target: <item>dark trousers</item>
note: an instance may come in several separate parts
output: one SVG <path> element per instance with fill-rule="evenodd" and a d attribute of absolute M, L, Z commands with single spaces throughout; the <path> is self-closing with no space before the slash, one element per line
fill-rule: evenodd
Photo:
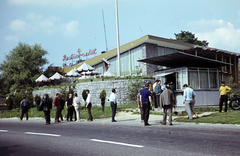
<path fill-rule="evenodd" d="M 92 115 L 91 112 L 92 104 L 90 102 L 87 107 L 88 112 L 89 116 L 89 119 L 87 120 L 93 121 Z"/>
<path fill-rule="evenodd" d="M 44 112 L 46 123 L 49 123 L 50 125 L 50 110 L 48 111 L 44 111 Z"/>
<path fill-rule="evenodd" d="M 74 106 L 73 108 L 73 112 L 75 121 L 77 121 L 76 112 Z"/>
<path fill-rule="evenodd" d="M 22 106 L 22 113 L 20 119 L 22 120 L 25 113 L 26 119 L 27 121 L 28 119 L 28 106 Z"/>
<path fill-rule="evenodd" d="M 70 117 L 70 121 L 72 121 L 73 111 L 73 107 L 68 107 L 67 118 L 68 121 Z"/>
<path fill-rule="evenodd" d="M 156 94 L 156 99 L 157 107 L 160 107 L 160 94 Z"/>
<path fill-rule="evenodd" d="M 144 123 L 146 126 L 148 123 L 149 116 L 150 106 L 150 102 L 142 102 L 142 109 L 143 113 Z"/>
<path fill-rule="evenodd" d="M 157 96 L 156 93 L 153 93 L 153 99 L 155 107 L 156 108 L 158 108 L 157 100 Z"/>
<path fill-rule="evenodd" d="M 114 104 L 114 102 L 111 102 L 112 114 L 112 121 L 115 120 L 116 111 L 117 107 L 117 104 Z"/>
<path fill-rule="evenodd" d="M 62 111 L 64 109 L 61 109 L 59 113 L 59 116 L 63 122 L 63 118 Z M 62 108 L 63 108 L 63 107 L 62 106 Z"/>
<path fill-rule="evenodd" d="M 225 102 L 225 112 L 227 112 L 227 105 L 228 99 L 227 95 L 221 95 L 219 105 L 219 112 L 223 111 L 222 110 L 223 102 Z"/>
<path fill-rule="evenodd" d="M 60 113 L 62 107 L 60 106 L 62 105 L 56 105 L 58 106 L 54 106 L 55 110 L 55 121 L 59 121 Z"/>

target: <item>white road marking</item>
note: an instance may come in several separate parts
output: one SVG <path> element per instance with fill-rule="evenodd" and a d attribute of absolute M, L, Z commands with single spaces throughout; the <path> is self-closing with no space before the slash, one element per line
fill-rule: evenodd
<path fill-rule="evenodd" d="M 128 146 L 141 148 L 145 146 L 139 145 L 130 144 L 117 142 L 109 141 L 95 139 L 90 139 L 91 141 L 100 142 L 114 144 Z"/>
<path fill-rule="evenodd" d="M 8 130 L 0 130 L 0 132 L 8 132 Z"/>
<path fill-rule="evenodd" d="M 29 134 L 38 135 L 51 136 L 60 137 L 61 135 L 54 134 L 42 133 L 29 132 L 25 132 L 25 134 Z"/>

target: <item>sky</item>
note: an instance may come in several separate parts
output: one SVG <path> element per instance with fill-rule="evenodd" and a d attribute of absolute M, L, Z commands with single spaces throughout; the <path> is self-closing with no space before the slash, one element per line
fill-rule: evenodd
<path fill-rule="evenodd" d="M 97 55 L 100 55 L 102 51 L 106 51 L 103 18 L 102 11 L 104 12 L 105 26 L 107 39 L 108 51 L 117 47 L 116 24 L 116 13 L 115 0 L 0 0 L 0 64 L 4 61 L 6 55 L 21 42 L 31 45 L 40 44 L 42 48 L 48 51 L 47 59 L 49 63 L 45 67 L 51 64 L 54 66 L 60 66 L 64 63 L 63 59 L 63 55 L 77 54 L 79 47 L 83 53 L 96 48 L 97 54 L 85 57 L 82 59 L 88 59 Z M 240 0 L 118 0 L 119 28 L 120 45 L 122 45 L 147 35 L 152 35 L 171 39 L 175 39 L 174 33 L 180 33 L 181 31 L 189 31 L 195 34 L 201 40 L 207 40 L 210 47 L 226 50 L 238 53 L 240 53 Z M 68 61 L 67 65 L 73 61 Z"/>

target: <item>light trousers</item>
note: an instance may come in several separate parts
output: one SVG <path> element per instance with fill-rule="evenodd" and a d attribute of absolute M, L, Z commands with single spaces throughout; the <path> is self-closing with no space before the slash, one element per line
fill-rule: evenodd
<path fill-rule="evenodd" d="M 80 106 L 78 105 L 79 106 L 74 106 L 76 113 L 77 120 L 75 121 L 80 121 Z"/>

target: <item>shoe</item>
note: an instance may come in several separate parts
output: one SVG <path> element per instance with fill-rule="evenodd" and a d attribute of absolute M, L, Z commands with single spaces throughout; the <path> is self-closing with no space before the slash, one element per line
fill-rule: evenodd
<path fill-rule="evenodd" d="M 146 126 L 152 126 L 148 123 L 146 124 L 144 125 Z"/>
<path fill-rule="evenodd" d="M 22 121 L 22 119 L 19 120 Z"/>
<path fill-rule="evenodd" d="M 197 118 L 199 118 L 197 114 L 196 117 Z"/>
<path fill-rule="evenodd" d="M 116 120 L 112 120 L 112 122 L 118 122 Z"/>
<path fill-rule="evenodd" d="M 161 125 L 166 125 L 166 123 L 162 122 L 161 121 Z"/>
<path fill-rule="evenodd" d="M 172 126 L 174 124 L 171 123 L 168 125 Z"/>
<path fill-rule="evenodd" d="M 143 121 L 145 120 L 141 120 L 141 123 L 145 122 Z"/>

